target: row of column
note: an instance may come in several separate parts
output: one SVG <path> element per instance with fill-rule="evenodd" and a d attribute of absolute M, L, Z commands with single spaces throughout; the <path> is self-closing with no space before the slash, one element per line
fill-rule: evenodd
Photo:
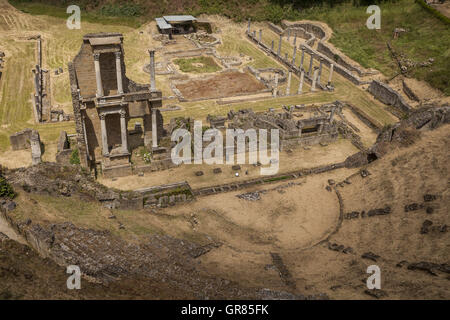
<path fill-rule="evenodd" d="M 101 75 L 100 62 L 100 53 L 96 53 L 92 56 L 94 56 L 94 65 L 96 77 L 97 95 L 99 97 L 103 97 L 104 93 Z M 121 53 L 122 52 L 118 51 L 114 53 L 115 55 L 116 70 L 117 88 L 118 94 L 124 94 L 123 85 L 122 68 Z"/>
<path fill-rule="evenodd" d="M 120 119 L 121 137 L 122 149 L 123 153 L 129 153 L 128 146 L 128 135 L 126 119 L 126 112 L 124 108 L 120 112 Z M 101 113 L 100 116 L 101 131 L 102 147 L 102 152 L 104 156 L 109 155 L 109 148 L 107 134 L 106 122 L 106 118 L 107 114 L 105 113 Z M 158 148 L 157 131 L 157 110 L 152 108 L 152 148 Z"/>
<path fill-rule="evenodd" d="M 316 67 L 313 68 L 314 56 L 311 52 L 308 72 L 308 76 L 313 78 L 312 82 L 311 91 L 316 91 L 316 87 L 317 83 L 321 84 L 321 80 L 323 65 L 323 58 L 318 59 L 320 63 L 318 68 Z M 299 87 L 297 93 L 301 94 L 303 90 L 304 75 L 304 71 L 303 67 L 306 48 L 302 46 L 301 49 L 302 53 L 301 56 L 301 60 L 299 68 L 301 70 L 300 81 Z M 292 61 L 292 65 L 295 65 L 297 50 L 296 41 L 297 43 L 297 34 L 295 34 L 294 39 L 294 45 Z M 331 64 L 328 82 L 328 85 L 331 85 L 332 77 L 335 65 Z M 286 95 L 290 95 L 291 72 L 289 72 L 288 79 L 288 84 L 286 90 Z M 282 39 L 282 34 L 280 34 L 278 46 L 277 54 L 279 57 L 281 53 Z M 276 74 L 274 96 L 275 98 L 277 94 L 278 78 Z M 259 33 L 259 42 L 262 43 L 262 31 L 260 28 Z M 248 28 L 247 32 L 250 34 L 251 21 L 249 18 L 248 23 Z M 274 51 L 274 42 L 272 39 L 271 46 L 271 50 Z M 253 31 L 253 38 L 257 39 L 256 38 L 256 31 Z M 290 30 L 288 30 L 288 42 L 290 38 Z M 288 61 L 288 55 L 286 52 L 285 60 Z"/>

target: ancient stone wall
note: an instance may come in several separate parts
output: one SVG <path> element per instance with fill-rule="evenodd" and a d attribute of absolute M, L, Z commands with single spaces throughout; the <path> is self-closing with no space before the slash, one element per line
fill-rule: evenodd
<path fill-rule="evenodd" d="M 87 127 L 84 127 L 83 122 L 82 116 L 80 108 L 80 96 L 78 90 L 78 81 L 74 67 L 73 63 L 69 61 L 68 65 L 70 85 L 72 101 L 75 122 L 77 146 L 78 149 L 81 166 L 85 168 L 90 168 L 90 164 L 88 160 L 87 148 L 86 131 Z"/>
<path fill-rule="evenodd" d="M 352 74 L 349 70 L 342 66 L 338 64 L 337 64 L 331 59 L 330 58 L 307 45 L 305 45 L 309 52 L 313 52 L 315 56 L 323 59 L 323 63 L 329 68 L 332 63 L 334 66 L 334 71 L 336 72 L 348 80 L 357 85 L 361 85 L 370 83 L 367 81 L 363 81 L 358 77 Z"/>
<path fill-rule="evenodd" d="M 42 154 L 42 153 L 40 136 L 38 132 L 35 130 L 32 131 L 30 142 L 31 144 L 31 149 L 32 165 L 36 165 L 42 162 L 41 158 Z"/>
<path fill-rule="evenodd" d="M 65 165 L 69 165 L 70 163 L 70 158 L 73 151 L 70 147 L 70 142 L 68 138 L 67 133 L 64 131 L 60 131 L 60 136 L 58 140 L 57 148 L 56 161 L 57 163 Z"/>
<path fill-rule="evenodd" d="M 340 65 L 350 71 L 356 72 L 360 77 L 377 74 L 379 72 L 375 71 L 367 71 L 360 67 L 350 63 L 346 61 L 346 58 L 343 58 L 343 54 L 334 49 L 323 41 L 319 41 L 317 48 L 317 51 L 323 54 L 334 61 L 335 63 Z"/>
<path fill-rule="evenodd" d="M 401 95 L 386 84 L 376 80 L 373 80 L 369 86 L 368 90 L 375 98 L 379 100 L 385 104 L 390 105 L 398 109 L 402 112 L 409 113 L 412 109 L 406 102 Z"/>
<path fill-rule="evenodd" d="M 13 151 L 14 150 L 20 150 L 27 149 L 31 148 L 31 141 L 32 129 L 27 128 L 10 136 L 10 143 Z"/>
<path fill-rule="evenodd" d="M 402 81 L 403 86 L 403 90 L 406 95 L 407 95 L 409 99 L 419 102 L 421 100 L 418 97 L 411 88 L 410 88 L 405 80 Z"/>
<path fill-rule="evenodd" d="M 0 81 L 2 80 L 2 76 L 4 67 L 5 57 L 5 53 L 2 51 L 0 51 Z"/>

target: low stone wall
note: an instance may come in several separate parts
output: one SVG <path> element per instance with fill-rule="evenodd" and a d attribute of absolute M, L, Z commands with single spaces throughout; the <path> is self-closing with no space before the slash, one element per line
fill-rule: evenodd
<path fill-rule="evenodd" d="M 404 80 L 402 82 L 403 86 L 403 90 L 406 95 L 412 100 L 419 102 L 420 100 L 416 94 L 413 91 L 407 84 Z"/>
<path fill-rule="evenodd" d="M 158 160 L 152 160 L 151 164 L 146 165 L 138 166 L 135 167 L 134 171 L 138 173 L 152 172 L 170 169 L 178 166 L 173 163 L 173 162 L 171 158 L 169 156 L 169 158 Z"/>
<path fill-rule="evenodd" d="M 317 51 L 320 52 L 325 55 L 336 63 L 349 70 L 350 71 L 356 72 L 360 77 L 377 74 L 379 72 L 375 71 L 368 71 L 356 66 L 349 63 L 343 58 L 342 59 L 343 54 L 338 52 L 328 45 L 322 41 L 320 41 L 317 47 Z"/>
<path fill-rule="evenodd" d="M 184 182 L 162 185 L 158 186 L 136 190 L 134 191 L 142 195 L 143 202 L 143 206 L 146 207 L 158 206 L 163 207 L 171 206 L 176 204 L 194 200 L 194 194 L 189 184 L 185 180 Z"/>
<path fill-rule="evenodd" d="M 287 29 L 292 28 L 300 28 L 314 35 L 316 39 L 322 40 L 326 38 L 326 33 L 320 26 L 313 23 L 306 22 L 298 23 L 290 23 L 288 24 L 284 21 L 283 20 L 282 25 L 282 26 Z"/>
<path fill-rule="evenodd" d="M 304 45 L 307 49 L 309 52 L 313 52 L 315 56 L 323 59 L 323 63 L 329 68 L 332 63 L 334 66 L 334 71 L 336 72 L 348 80 L 357 85 L 369 84 L 371 82 L 365 81 L 363 81 L 356 76 L 352 74 L 349 70 L 342 66 L 338 64 L 336 64 L 336 62 L 325 55 L 315 50 L 309 46 L 308 45 Z"/>
<path fill-rule="evenodd" d="M 282 34 L 283 32 L 283 28 L 280 27 L 276 25 L 271 22 L 268 22 L 268 27 L 274 32 L 278 34 Z"/>
<path fill-rule="evenodd" d="M 284 69 L 272 68 L 270 68 L 256 69 L 250 66 L 246 67 L 249 72 L 255 76 L 255 78 L 262 82 L 263 82 L 266 87 L 271 88 L 272 86 L 271 82 L 273 81 L 273 80 L 265 78 L 260 75 L 261 73 L 268 72 L 277 73 L 278 75 L 278 84 L 285 83 L 287 80 L 287 75 Z"/>
<path fill-rule="evenodd" d="M 128 164 L 123 164 L 125 165 L 120 165 L 108 167 L 104 167 L 102 164 L 102 174 L 104 178 L 116 178 L 121 177 L 128 176 L 132 175 L 132 167 Z"/>
<path fill-rule="evenodd" d="M 373 80 L 369 86 L 368 90 L 375 98 L 379 100 L 385 104 L 390 105 L 396 108 L 405 113 L 409 113 L 412 109 L 406 102 L 401 95 L 386 84 L 376 80 Z"/>
<path fill-rule="evenodd" d="M 306 146 L 313 145 L 321 143 L 331 143 L 337 140 L 338 136 L 338 134 L 317 134 L 319 135 L 306 136 L 308 137 L 303 136 L 296 138 L 288 139 L 284 139 L 280 141 L 280 149 L 281 151 L 286 149 L 287 148 L 291 148 L 299 146 Z"/>
<path fill-rule="evenodd" d="M 14 150 L 22 150 L 31 148 L 31 141 L 32 129 L 27 128 L 10 136 L 10 143 L 13 151 Z"/>
<path fill-rule="evenodd" d="M 299 178 L 299 177 L 331 171 L 345 167 L 344 162 L 340 163 L 333 164 L 306 169 L 291 172 L 282 174 L 263 177 L 256 179 L 249 180 L 241 182 L 231 183 L 216 186 L 201 188 L 193 190 L 193 194 L 196 196 L 203 196 L 233 191 L 248 187 L 270 183 L 275 183 L 277 182 L 290 180 Z"/>

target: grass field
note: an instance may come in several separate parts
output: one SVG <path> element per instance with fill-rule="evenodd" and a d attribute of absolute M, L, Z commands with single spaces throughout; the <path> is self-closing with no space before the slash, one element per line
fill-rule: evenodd
<path fill-rule="evenodd" d="M 368 30 L 365 25 L 368 15 L 365 11 L 366 7 L 355 7 L 349 4 L 338 5 L 332 8 L 316 8 L 305 10 L 300 15 L 301 19 L 319 20 L 325 22 L 332 28 L 334 33 L 330 41 L 347 55 L 365 67 L 371 67 L 379 70 L 388 77 L 394 76 L 398 71 L 398 67 L 391 57 L 386 45 L 388 41 L 397 52 L 405 54 L 408 59 L 417 62 L 422 62 L 431 58 L 435 59 L 431 68 L 418 68 L 411 71 L 410 75 L 421 80 L 427 81 L 430 85 L 443 91 L 446 95 L 450 95 L 450 77 L 448 71 L 450 67 L 450 27 L 426 11 L 413 0 L 399 0 L 395 3 L 380 3 L 381 13 L 381 30 Z M 392 35 L 395 28 L 403 28 L 408 31 L 394 41 Z"/>
<path fill-rule="evenodd" d="M 175 59 L 173 63 L 177 64 L 182 72 L 190 73 L 212 73 L 221 70 L 221 67 L 215 62 L 213 58 L 201 56 L 201 57 Z"/>

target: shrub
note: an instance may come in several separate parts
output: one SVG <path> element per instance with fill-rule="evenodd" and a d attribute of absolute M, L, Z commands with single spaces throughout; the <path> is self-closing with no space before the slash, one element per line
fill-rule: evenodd
<path fill-rule="evenodd" d="M 16 194 L 11 185 L 7 182 L 5 178 L 1 177 L 0 178 L 0 197 L 2 198 L 6 198 L 13 199 L 16 195 Z"/>
<path fill-rule="evenodd" d="M 79 153 L 78 149 L 74 149 L 76 150 L 73 150 L 69 161 L 70 161 L 71 164 L 74 164 L 79 165 L 80 163 Z"/>

